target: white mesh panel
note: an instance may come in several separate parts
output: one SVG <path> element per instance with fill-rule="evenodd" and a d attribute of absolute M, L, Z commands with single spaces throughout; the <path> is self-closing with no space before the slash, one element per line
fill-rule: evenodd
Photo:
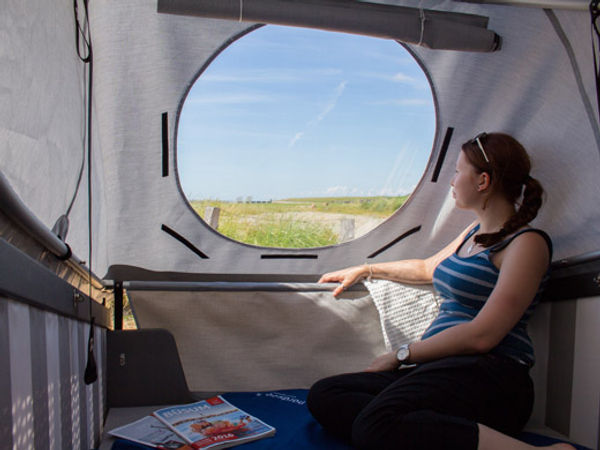
<path fill-rule="evenodd" d="M 368 289 L 379 313 L 386 349 L 391 350 L 397 348 L 401 345 L 418 340 L 432 321 L 437 315 L 439 308 L 440 300 L 431 286 L 427 285 L 409 285 L 383 280 L 376 280 L 363 282 Z"/>

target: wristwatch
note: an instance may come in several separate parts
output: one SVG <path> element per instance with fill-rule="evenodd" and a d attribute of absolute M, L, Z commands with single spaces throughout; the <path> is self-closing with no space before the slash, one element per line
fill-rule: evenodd
<path fill-rule="evenodd" d="M 396 356 L 397 360 L 402 364 L 408 363 L 410 358 L 410 353 L 409 344 L 402 344 L 397 351 Z"/>

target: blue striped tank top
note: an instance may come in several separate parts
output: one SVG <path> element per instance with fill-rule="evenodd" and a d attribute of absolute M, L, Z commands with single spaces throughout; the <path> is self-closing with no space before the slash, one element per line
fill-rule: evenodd
<path fill-rule="evenodd" d="M 471 256 L 465 257 L 458 256 L 458 252 L 471 235 L 477 232 L 479 225 L 470 231 L 456 251 L 452 255 L 441 262 L 434 271 L 433 284 L 442 301 L 438 315 L 422 336 L 423 340 L 455 325 L 473 320 L 485 303 L 496 284 L 500 272 L 491 261 L 491 254 L 499 251 L 506 247 L 515 237 L 526 232 L 535 232 L 541 234 L 546 240 L 552 255 L 552 244 L 548 235 L 542 230 L 531 228 L 523 229 L 505 240 Z M 532 343 L 527 331 L 528 321 L 538 303 L 549 276 L 549 270 L 544 277 L 536 294 L 528 308 L 515 326 L 501 342 L 490 352 L 509 357 L 532 367 L 535 361 Z"/>

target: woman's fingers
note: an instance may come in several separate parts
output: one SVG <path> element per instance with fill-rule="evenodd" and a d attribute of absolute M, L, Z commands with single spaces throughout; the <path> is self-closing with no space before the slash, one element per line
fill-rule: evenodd
<path fill-rule="evenodd" d="M 337 296 L 341 293 L 346 289 L 356 283 L 361 277 L 361 272 L 358 266 L 352 267 L 338 271 L 329 273 L 322 275 L 318 282 L 319 283 L 339 282 L 341 284 L 333 290 L 333 296 Z"/>
<path fill-rule="evenodd" d="M 334 282 L 338 280 L 333 280 L 331 274 L 325 274 L 321 276 L 321 277 L 318 281 L 318 283 L 321 283 Z"/>
<path fill-rule="evenodd" d="M 323 275 L 322 275 L 318 282 L 320 283 L 335 282 L 339 282 L 343 281 L 346 275 L 345 276 L 345 271 L 339 271 L 335 272 L 327 273 Z"/>
<path fill-rule="evenodd" d="M 333 296 L 336 297 L 340 294 L 345 290 L 345 286 L 342 284 L 341 284 L 337 287 L 336 287 L 332 293 Z"/>
<path fill-rule="evenodd" d="M 321 277 L 318 282 L 321 283 L 333 283 L 338 282 L 341 284 L 335 288 L 332 293 L 334 297 L 335 297 L 342 293 L 347 287 L 348 287 L 355 283 L 347 280 L 346 276 L 337 273 L 335 274 L 326 274 Z"/>

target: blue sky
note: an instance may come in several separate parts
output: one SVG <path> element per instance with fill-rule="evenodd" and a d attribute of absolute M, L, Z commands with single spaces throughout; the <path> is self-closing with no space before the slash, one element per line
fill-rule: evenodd
<path fill-rule="evenodd" d="M 233 200 L 250 197 L 256 200 L 327 196 L 403 195 L 410 192 L 421 177 L 431 151 L 435 126 L 435 117 L 431 90 L 419 66 L 405 49 L 396 42 L 360 36 L 288 27 L 265 26 L 234 42 L 217 57 L 194 84 L 184 104 L 179 123 L 177 149 L 178 169 L 183 190 L 190 199 Z"/>

